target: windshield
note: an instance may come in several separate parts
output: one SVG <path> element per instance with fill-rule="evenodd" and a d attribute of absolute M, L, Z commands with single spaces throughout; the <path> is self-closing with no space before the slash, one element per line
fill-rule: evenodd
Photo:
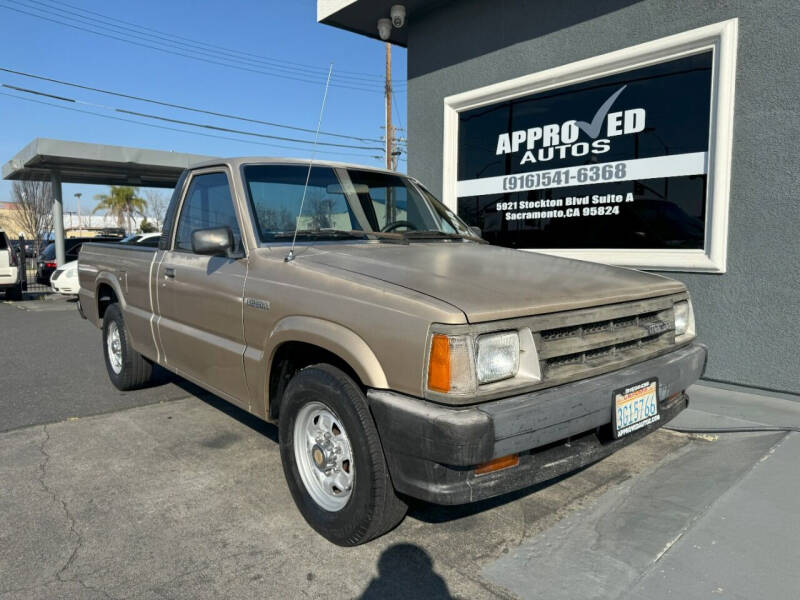
<path fill-rule="evenodd" d="M 419 239 L 478 239 L 460 219 L 425 190 L 411 182 L 408 178 L 398 175 L 367 170 L 321 166 L 312 167 L 310 174 L 307 165 L 251 165 L 243 167 L 245 181 L 261 241 L 290 241 L 297 223 L 298 239 L 340 239 L 373 237 Z M 308 186 L 301 216 L 300 208 L 307 177 Z"/>

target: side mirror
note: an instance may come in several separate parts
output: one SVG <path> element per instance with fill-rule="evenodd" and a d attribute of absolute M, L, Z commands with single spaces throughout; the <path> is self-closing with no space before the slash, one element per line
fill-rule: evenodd
<path fill-rule="evenodd" d="M 474 226 L 470 226 L 470 230 L 471 230 L 473 234 L 480 238 L 482 238 L 482 231 L 480 227 Z"/>
<path fill-rule="evenodd" d="M 234 238 L 232 229 L 227 226 L 214 228 L 202 229 L 194 230 L 191 235 L 191 243 L 193 252 L 197 254 L 215 256 L 221 255 L 227 256 L 234 251 Z"/>

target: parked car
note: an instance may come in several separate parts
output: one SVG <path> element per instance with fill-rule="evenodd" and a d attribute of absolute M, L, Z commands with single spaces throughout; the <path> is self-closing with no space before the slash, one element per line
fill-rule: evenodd
<path fill-rule="evenodd" d="M 6 299 L 12 299 L 17 300 L 21 299 L 24 290 L 23 275 L 22 269 L 20 269 L 20 261 L 19 252 L 13 245 L 3 230 L 0 230 L 0 291 L 4 291 Z"/>
<path fill-rule="evenodd" d="M 56 293 L 64 295 L 77 295 L 79 290 L 78 273 L 78 260 L 66 263 L 54 271 L 50 278 L 51 289 Z"/>
<path fill-rule="evenodd" d="M 51 241 L 44 249 L 38 258 L 37 263 L 36 281 L 40 284 L 45 285 L 50 285 L 50 278 L 52 274 L 57 268 L 55 243 Z M 88 241 L 112 243 L 119 243 L 120 237 L 98 237 L 70 238 L 65 239 L 65 263 L 77 260 L 78 256 L 83 244 Z"/>
<path fill-rule="evenodd" d="M 146 246 L 151 247 L 157 247 L 162 232 L 150 232 L 148 233 L 140 233 L 131 235 L 123 239 L 120 243 Z"/>
<path fill-rule="evenodd" d="M 708 351 L 696 341 L 692 304 L 685 284 L 651 273 L 490 246 L 416 180 L 393 172 L 340 164 L 268 159 L 217 159 L 187 170 L 176 186 L 158 249 L 86 242 L 81 255 L 79 311 L 102 331 L 104 359 L 111 382 L 122 391 L 148 385 L 154 364 L 162 365 L 266 420 L 277 422 L 284 475 L 300 512 L 314 529 L 337 545 L 357 545 L 390 530 L 405 516 L 407 495 L 440 504 L 470 503 L 513 491 L 571 472 L 602 458 L 659 428 L 687 406 L 686 390 L 704 371 Z"/>

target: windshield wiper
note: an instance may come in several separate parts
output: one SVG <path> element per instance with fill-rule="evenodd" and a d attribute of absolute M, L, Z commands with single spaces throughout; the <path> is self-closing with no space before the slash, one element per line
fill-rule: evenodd
<path fill-rule="evenodd" d="M 317 239 L 377 239 L 383 241 L 404 243 L 408 243 L 401 234 L 388 232 L 377 232 L 357 230 L 349 230 L 327 229 L 309 229 L 297 231 L 297 238 L 303 237 Z M 294 232 L 276 232 L 272 234 L 275 239 L 290 239 L 294 236 Z"/>
<path fill-rule="evenodd" d="M 407 239 L 466 239 L 466 237 L 460 234 L 454 233 L 449 233 L 437 230 L 411 230 L 402 232 L 402 235 Z"/>
<path fill-rule="evenodd" d="M 307 229 L 305 230 L 298 230 L 296 233 L 297 237 L 328 238 L 340 239 L 343 238 L 362 239 L 366 237 L 368 233 L 357 230 L 318 229 Z M 275 232 L 272 237 L 279 238 L 292 238 L 296 232 Z"/>

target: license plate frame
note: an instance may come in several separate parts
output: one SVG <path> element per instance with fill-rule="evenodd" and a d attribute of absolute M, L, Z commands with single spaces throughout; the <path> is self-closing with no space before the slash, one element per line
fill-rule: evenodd
<path fill-rule="evenodd" d="M 614 439 L 618 439 L 657 422 L 661 419 L 658 403 L 658 393 L 659 385 L 658 378 L 651 377 L 615 390 L 613 391 L 611 400 L 612 418 L 612 431 Z"/>

